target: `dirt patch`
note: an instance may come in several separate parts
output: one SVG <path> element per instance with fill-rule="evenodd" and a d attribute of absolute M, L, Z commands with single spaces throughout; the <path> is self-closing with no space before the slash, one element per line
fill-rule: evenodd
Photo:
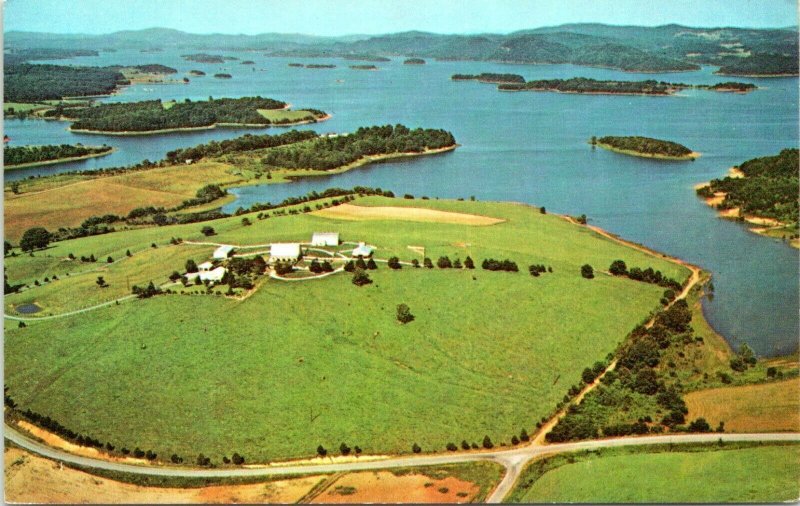
<path fill-rule="evenodd" d="M 477 485 L 451 476 L 441 479 L 436 479 L 420 474 L 411 474 L 398 476 L 386 471 L 362 472 L 348 474 L 336 480 L 310 502 L 315 503 L 468 503 L 477 495 L 480 489 Z"/>
<path fill-rule="evenodd" d="M 718 388 L 691 392 L 685 396 L 690 418 L 704 417 L 715 428 L 721 420 L 725 422 L 725 432 L 775 432 L 800 430 L 800 377 L 789 380 L 763 384 Z"/>
<path fill-rule="evenodd" d="M 349 220 L 391 220 L 444 223 L 477 226 L 495 225 L 506 220 L 478 215 L 411 207 L 371 207 L 343 204 L 338 206 L 316 211 L 312 213 L 324 217 Z"/>
<path fill-rule="evenodd" d="M 9 502 L 40 503 L 103 503 L 108 504 L 131 503 L 148 504 L 231 503 L 260 504 L 271 503 L 296 503 L 324 478 L 319 476 L 252 484 L 180 489 L 174 488 L 144 487 L 103 478 L 62 466 L 57 463 L 16 448 L 7 448 L 5 452 L 5 499 Z"/>

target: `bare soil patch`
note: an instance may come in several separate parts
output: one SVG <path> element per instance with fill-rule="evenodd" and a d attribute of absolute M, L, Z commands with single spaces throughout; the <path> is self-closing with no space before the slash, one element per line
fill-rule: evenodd
<path fill-rule="evenodd" d="M 421 222 L 431 222 L 478 226 L 492 225 L 506 221 L 501 219 L 478 215 L 411 207 L 371 207 L 343 204 L 337 206 L 316 211 L 312 213 L 324 217 L 349 220 L 395 220 Z"/>
<path fill-rule="evenodd" d="M 420 474 L 397 475 L 386 471 L 350 473 L 334 481 L 323 492 L 312 499 L 311 503 L 468 503 L 476 496 L 480 489 L 477 485 L 451 476 L 443 479 L 436 479 Z"/>

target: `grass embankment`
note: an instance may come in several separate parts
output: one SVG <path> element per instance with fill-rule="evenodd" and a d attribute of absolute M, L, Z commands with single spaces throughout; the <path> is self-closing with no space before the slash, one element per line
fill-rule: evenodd
<path fill-rule="evenodd" d="M 112 148 L 105 151 L 92 153 L 81 156 L 69 157 L 27 163 L 11 165 L 4 165 L 4 170 L 10 170 L 58 164 L 78 161 L 98 157 L 106 156 L 116 151 L 116 148 Z"/>
<path fill-rule="evenodd" d="M 256 220 L 244 227 L 239 216 L 208 223 L 218 230 L 213 242 L 243 244 L 308 240 L 315 230 L 339 230 L 344 241 L 364 240 L 378 247 L 377 257 L 421 258 L 407 246 L 425 246 L 428 257 L 507 258 L 517 261 L 523 271 L 516 274 L 478 270 L 412 269 L 370 271 L 374 283 L 358 289 L 347 274 L 305 283 L 266 282 L 245 301 L 209 296 L 162 296 L 109 307 L 73 317 L 28 323 L 28 329 L 6 320 L 6 383 L 18 405 L 50 416 L 69 428 L 117 445 L 152 449 L 162 456 L 176 453 L 190 460 L 201 451 L 215 462 L 237 450 L 251 462 L 312 456 L 320 443 L 334 453 L 342 441 L 362 447 L 365 454 L 406 453 L 416 441 L 424 451 L 441 451 L 447 442 L 479 441 L 488 434 L 497 446 L 550 412 L 583 368 L 610 353 L 631 329 L 657 307 L 662 288 L 601 274 L 591 281 L 580 277 L 580 266 L 588 263 L 600 268 L 621 257 L 630 265 L 651 265 L 671 278 L 686 279 L 687 269 L 599 237 L 596 233 L 525 206 L 483 202 L 415 201 L 369 197 L 355 202 L 374 206 L 413 206 L 494 217 L 506 221 L 489 227 L 405 221 L 343 221 L 305 214 Z M 138 251 L 157 241 L 159 252 L 188 251 L 192 246 L 161 246 L 172 236 L 205 241 L 198 224 L 129 231 L 57 243 L 48 254 L 61 259 L 71 250 L 75 255 L 118 256 L 126 249 Z M 71 276 L 52 285 L 79 301 L 91 291 L 107 290 L 72 281 Z M 417 319 L 406 325 L 396 323 L 395 307 L 406 302 Z M 9 263 L 9 278 L 14 281 L 32 259 L 24 255 Z M 529 263 L 552 265 L 554 272 L 534 278 L 524 272 Z M 7 304 L 36 297 L 37 288 L 7 299 Z M 168 275 L 173 266 L 154 257 L 150 260 Z M 214 246 L 193 256 L 198 261 L 208 258 Z"/>
<path fill-rule="evenodd" d="M 690 418 L 704 417 L 714 428 L 723 420 L 726 432 L 765 432 L 800 431 L 800 379 L 795 378 L 786 381 L 710 389 L 692 392 L 685 396 Z"/>
<path fill-rule="evenodd" d="M 792 444 L 732 449 L 711 445 L 686 451 L 680 446 L 654 453 L 647 449 L 614 450 L 558 456 L 550 460 L 533 462 L 523 473 L 514 491 L 506 498 L 506 502 L 533 503 L 702 503 L 753 502 L 762 503 L 794 501 L 800 497 L 800 486 L 797 469 L 800 464 L 800 445 Z"/>

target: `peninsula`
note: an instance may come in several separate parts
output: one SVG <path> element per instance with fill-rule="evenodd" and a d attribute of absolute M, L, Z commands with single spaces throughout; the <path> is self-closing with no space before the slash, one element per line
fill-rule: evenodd
<path fill-rule="evenodd" d="M 85 146 L 80 145 L 52 145 L 8 147 L 4 148 L 4 169 L 8 170 L 63 163 L 107 155 L 115 150 L 110 146 Z"/>
<path fill-rule="evenodd" d="M 652 80 L 636 81 L 598 80 L 590 78 L 578 77 L 567 79 L 536 80 L 525 82 L 524 80 L 500 84 L 497 90 L 504 91 L 547 91 L 563 93 L 590 94 L 639 95 L 669 96 L 686 89 L 700 89 L 723 92 L 735 91 L 740 92 L 747 92 L 757 89 L 755 85 L 747 83 L 728 82 L 711 85 L 693 85 L 682 83 L 674 83 Z"/>

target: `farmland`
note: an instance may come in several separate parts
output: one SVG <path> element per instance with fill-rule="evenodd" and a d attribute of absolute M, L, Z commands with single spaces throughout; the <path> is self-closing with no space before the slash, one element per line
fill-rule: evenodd
<path fill-rule="evenodd" d="M 796 500 L 800 491 L 795 472 L 800 461 L 800 445 L 787 445 L 730 449 L 718 448 L 714 451 L 683 451 L 679 448 L 661 453 L 637 452 L 619 452 L 604 456 L 575 456 L 572 464 L 567 457 L 557 457 L 561 465 L 556 464 L 532 483 L 527 483 L 534 475 L 538 463 L 533 463 L 521 479 L 525 489 L 518 489 L 506 500 L 525 503 L 569 502 L 614 503 L 640 502 L 671 503 L 779 502 Z"/>
<path fill-rule="evenodd" d="M 391 219 L 355 221 L 305 214 L 272 217 L 244 226 L 239 216 L 208 222 L 217 232 L 213 242 L 245 245 L 284 241 L 307 241 L 313 231 L 338 230 L 345 241 L 365 240 L 376 246 L 379 259 L 395 255 L 406 261 L 422 257 L 407 246 L 423 246 L 429 258 L 511 258 L 523 267 L 519 273 L 461 269 L 379 269 L 370 273 L 374 283 L 358 289 L 345 273 L 306 283 L 265 282 L 246 300 L 200 295 L 168 295 L 123 303 L 72 317 L 30 322 L 25 329 L 6 319 L 6 383 L 18 405 L 48 415 L 74 430 L 115 444 L 154 449 L 161 457 L 173 453 L 191 458 L 201 452 L 215 460 L 236 450 L 252 462 L 311 456 L 319 444 L 334 450 L 344 441 L 369 453 L 406 453 L 415 442 L 425 451 L 441 451 L 447 442 L 480 441 L 486 434 L 499 445 L 548 414 L 585 367 L 613 351 L 631 329 L 658 307 L 662 288 L 600 273 L 592 281 L 580 277 L 580 266 L 587 263 L 602 271 L 617 257 L 631 265 L 650 266 L 682 282 L 689 273 L 684 267 L 619 245 L 585 228 L 525 206 L 484 202 L 422 201 L 368 197 L 355 200 L 355 204 L 380 207 L 417 207 L 496 218 L 503 222 L 485 226 Z M 163 279 L 189 256 L 198 261 L 208 258 L 214 246 L 169 245 L 170 237 L 203 241 L 199 223 L 127 231 L 55 243 L 47 251 L 7 259 L 11 281 L 41 276 L 69 254 L 123 259 L 107 266 L 110 288 L 93 286 L 97 273 L 65 277 L 7 298 L 6 305 L 35 300 L 54 313 L 124 293 L 122 280 L 137 270 L 140 278 Z M 395 306 L 406 302 L 417 319 L 405 326 L 395 322 Z M 529 263 L 546 264 L 554 271 L 535 278 L 525 272 Z"/>

